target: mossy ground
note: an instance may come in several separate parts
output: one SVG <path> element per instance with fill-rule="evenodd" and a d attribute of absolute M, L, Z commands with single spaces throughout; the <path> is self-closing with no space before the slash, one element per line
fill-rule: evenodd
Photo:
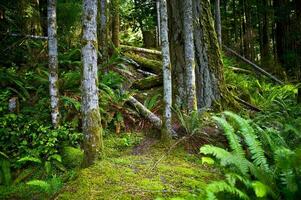
<path fill-rule="evenodd" d="M 158 198 L 169 199 L 175 197 L 181 197 L 185 199 L 200 199 L 204 194 L 205 185 L 212 180 L 217 178 L 217 174 L 200 164 L 200 158 L 195 155 L 188 154 L 180 145 L 176 148 L 160 162 L 156 166 L 155 164 L 166 152 L 168 148 L 163 147 L 158 141 L 151 139 L 152 141 L 139 150 L 140 152 L 135 152 L 135 147 L 131 147 L 141 138 L 137 137 L 128 136 L 119 139 L 111 138 L 105 140 L 106 148 L 106 156 L 91 167 L 80 171 L 77 178 L 66 185 L 62 190 L 56 199 L 68 200 L 79 199 L 77 200 L 116 199 L 154 199 Z"/>

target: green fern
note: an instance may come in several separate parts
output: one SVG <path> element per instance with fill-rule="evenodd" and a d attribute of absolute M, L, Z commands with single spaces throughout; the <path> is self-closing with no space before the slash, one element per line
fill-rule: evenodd
<path fill-rule="evenodd" d="M 242 145 L 241 145 L 238 137 L 234 132 L 234 128 L 223 118 L 217 117 L 213 117 L 213 118 L 219 125 L 224 131 L 224 133 L 226 136 L 228 140 L 230 146 L 233 152 L 237 155 L 243 157 L 245 154 L 243 150 Z"/>
<path fill-rule="evenodd" d="M 9 157 L 5 154 L 2 152 L 0 152 L 0 183 L 1 185 L 1 181 L 4 185 L 10 185 L 12 181 L 11 171 L 10 164 L 9 160 L 8 159 Z"/>
<path fill-rule="evenodd" d="M 252 158 L 256 166 L 260 166 L 264 168 L 264 170 L 269 171 L 269 166 L 266 158 L 264 154 L 264 151 L 259 140 L 256 138 L 258 138 L 253 129 L 246 120 L 237 115 L 233 113 L 227 111 L 223 113 L 228 117 L 234 120 L 239 126 L 240 132 L 243 136 L 246 143 L 252 155 Z"/>
<path fill-rule="evenodd" d="M 224 192 L 229 193 L 240 198 L 241 199 L 248 200 L 250 199 L 247 194 L 240 190 L 236 188 L 236 187 L 229 184 L 224 181 L 217 181 L 208 185 L 206 189 L 206 199 L 209 200 L 217 200 L 217 198 L 215 194 L 220 192 Z"/>
<path fill-rule="evenodd" d="M 200 152 L 206 155 L 212 155 L 219 160 L 220 160 L 220 164 L 223 166 L 227 166 L 231 165 L 236 167 L 243 175 L 247 175 L 247 174 L 249 170 L 249 163 L 245 158 L 229 152 L 219 147 L 217 147 L 210 145 L 203 145 L 205 146 L 201 147 Z"/>

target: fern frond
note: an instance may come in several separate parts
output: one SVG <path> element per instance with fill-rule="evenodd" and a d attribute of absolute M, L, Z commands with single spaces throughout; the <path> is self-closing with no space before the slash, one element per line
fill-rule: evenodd
<path fill-rule="evenodd" d="M 26 183 L 26 184 L 31 186 L 35 186 L 38 187 L 46 192 L 48 192 L 52 189 L 51 188 L 50 184 L 45 181 L 39 180 L 33 180 Z"/>
<path fill-rule="evenodd" d="M 225 175 L 226 179 L 231 186 L 235 186 L 235 185 L 237 182 L 238 181 L 244 184 L 247 188 L 251 188 L 252 186 L 252 184 L 250 180 L 245 177 L 242 176 L 236 173 L 228 173 Z"/>
<path fill-rule="evenodd" d="M 228 140 L 230 146 L 233 151 L 236 155 L 244 157 L 245 153 L 244 152 L 241 144 L 240 144 L 238 136 L 234 133 L 234 128 L 223 118 L 218 117 L 214 116 L 213 118 L 224 131 L 224 133 L 226 136 Z"/>
<path fill-rule="evenodd" d="M 27 156 L 25 157 L 24 157 L 18 160 L 17 162 L 22 164 L 27 162 L 31 162 L 39 164 L 43 163 L 42 162 L 39 158 Z"/>
<path fill-rule="evenodd" d="M 201 147 L 200 152 L 207 155 L 209 154 L 214 156 L 216 159 L 220 160 L 220 163 L 222 166 L 226 166 L 231 165 L 236 167 L 243 175 L 247 175 L 247 174 L 249 170 L 249 163 L 245 158 L 229 152 L 221 148 L 210 145 L 203 145 L 205 146 Z"/>
<path fill-rule="evenodd" d="M 269 166 L 263 150 L 262 145 L 254 131 L 254 129 L 249 125 L 248 121 L 235 114 L 231 112 L 225 111 L 224 114 L 228 117 L 232 119 L 238 124 L 240 129 L 240 133 L 242 134 L 249 149 L 252 155 L 253 156 L 251 156 L 253 160 L 255 165 L 260 166 L 267 171 L 269 171 Z"/>
<path fill-rule="evenodd" d="M 207 186 L 206 191 L 207 196 L 206 197 L 207 200 L 217 199 L 215 195 L 217 193 L 224 192 L 229 193 L 236 196 L 240 198 L 240 199 L 249 200 L 249 199 L 248 195 L 243 192 L 235 187 L 230 185 L 224 181 L 218 181 L 211 183 Z"/>

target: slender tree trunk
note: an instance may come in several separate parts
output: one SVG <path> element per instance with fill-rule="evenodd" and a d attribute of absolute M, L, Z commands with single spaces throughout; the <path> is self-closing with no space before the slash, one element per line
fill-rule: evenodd
<path fill-rule="evenodd" d="M 101 53 L 101 62 L 104 63 L 108 62 L 109 57 L 108 52 L 108 28 L 107 23 L 108 25 L 107 12 L 107 0 L 98 0 L 99 4 L 99 9 L 100 7 L 99 14 L 99 23 L 98 34 L 98 47 Z"/>
<path fill-rule="evenodd" d="M 102 141 L 102 133 L 101 120 L 99 110 L 98 87 L 98 81 L 97 54 L 97 0 L 83 0 L 83 25 L 82 48 L 83 75 L 82 80 L 82 125 L 84 136 L 84 150 L 85 156 L 83 166 L 88 166 L 94 163 L 94 162 L 99 156 L 100 150 L 103 146 Z"/>
<path fill-rule="evenodd" d="M 112 41 L 115 47 L 119 47 L 120 43 L 119 39 L 120 23 L 119 9 L 120 3 L 119 5 L 119 0 L 113 0 L 111 1 L 112 11 Z"/>
<path fill-rule="evenodd" d="M 220 4 L 220 0 L 215 0 L 215 26 L 217 34 L 218 39 L 220 46 L 222 43 L 222 36 L 221 23 L 221 19 Z"/>
<path fill-rule="evenodd" d="M 269 6 L 267 0 L 263 0 L 262 2 L 263 10 L 261 10 L 262 15 L 261 16 L 263 17 L 262 24 L 262 29 L 261 33 L 262 37 L 261 42 L 261 62 L 262 66 L 267 67 L 269 66 L 270 62 L 270 57 L 271 59 L 270 52 L 270 48 L 269 31 L 269 27 L 268 29 L 269 21 Z"/>
<path fill-rule="evenodd" d="M 166 0 L 161 0 L 160 4 L 161 16 L 161 24 L 160 22 L 161 28 L 160 27 L 161 33 L 161 37 L 163 64 L 163 72 L 164 96 L 165 110 L 163 122 L 162 137 L 162 139 L 166 139 L 171 137 L 172 129 L 171 115 L 172 97 L 172 89 L 171 72 L 170 51 L 169 47 L 168 30 L 168 19 L 167 8 L 167 4 Z"/>
<path fill-rule="evenodd" d="M 161 27 L 160 29 L 161 25 L 160 12 L 160 0 L 156 0 L 156 4 L 157 18 L 157 40 L 158 46 L 161 46 Z"/>
<path fill-rule="evenodd" d="M 184 6 L 183 4 L 184 14 L 184 22 L 183 20 L 184 26 L 184 31 L 183 29 L 184 35 L 184 45 L 185 61 L 187 89 L 187 103 L 188 111 L 191 112 L 197 110 L 197 105 L 196 88 L 195 67 L 194 41 L 193 28 L 193 21 L 192 4 L 192 0 L 184 0 Z"/>
<path fill-rule="evenodd" d="M 48 55 L 49 59 L 49 79 L 50 85 L 49 90 L 50 88 L 51 107 L 51 111 L 52 123 L 55 128 L 57 128 L 59 124 L 59 99 L 58 78 L 58 62 L 57 41 L 57 33 L 56 12 L 56 0 L 48 0 L 48 47 L 49 51 Z"/>

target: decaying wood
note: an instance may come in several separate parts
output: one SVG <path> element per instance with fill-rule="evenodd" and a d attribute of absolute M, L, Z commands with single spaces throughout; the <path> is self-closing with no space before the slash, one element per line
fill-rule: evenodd
<path fill-rule="evenodd" d="M 130 51 L 140 53 L 152 54 L 153 55 L 161 56 L 163 54 L 159 51 L 150 49 L 135 47 L 133 46 L 121 45 L 121 50 L 127 52 L 125 51 Z"/>
<path fill-rule="evenodd" d="M 155 60 L 148 59 L 132 53 L 124 53 L 126 57 L 127 57 L 133 60 L 137 63 L 138 63 L 140 68 L 144 69 L 144 70 L 152 72 L 156 74 L 161 74 L 162 72 L 162 62 Z"/>
<path fill-rule="evenodd" d="M 160 74 L 160 76 L 151 76 L 146 78 L 140 79 L 134 82 L 132 86 L 132 88 L 142 90 L 150 89 L 155 87 L 162 86 L 163 82 L 163 78 Z"/>
<path fill-rule="evenodd" d="M 238 53 L 224 45 L 223 44 L 224 49 L 233 54 L 239 58 L 246 63 L 250 65 L 257 71 L 270 78 L 276 82 L 282 85 L 284 84 L 283 82 L 278 79 L 274 76 L 264 70 L 260 67 L 244 57 L 238 54 Z"/>

